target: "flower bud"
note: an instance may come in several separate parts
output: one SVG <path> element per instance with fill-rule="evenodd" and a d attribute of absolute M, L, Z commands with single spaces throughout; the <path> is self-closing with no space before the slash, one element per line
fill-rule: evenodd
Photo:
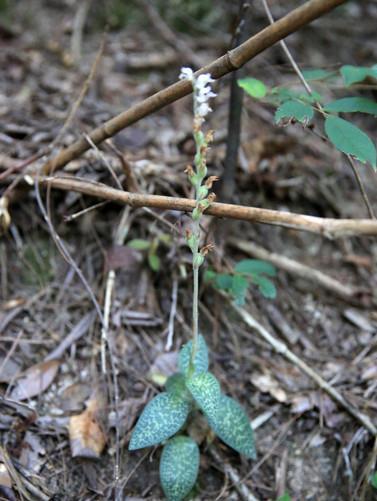
<path fill-rule="evenodd" d="M 194 256 L 193 261 L 193 266 L 194 268 L 198 268 L 203 264 L 204 260 L 204 256 L 202 254 L 198 253 Z"/>
<path fill-rule="evenodd" d="M 200 199 L 204 199 L 207 196 L 208 192 L 208 188 L 205 186 L 201 186 L 198 191 L 198 196 Z"/>

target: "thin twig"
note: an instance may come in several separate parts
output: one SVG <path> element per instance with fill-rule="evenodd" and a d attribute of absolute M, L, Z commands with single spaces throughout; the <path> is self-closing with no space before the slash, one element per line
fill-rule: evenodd
<path fill-rule="evenodd" d="M 168 329 L 168 335 L 165 348 L 166 351 L 170 351 L 172 347 L 173 343 L 174 333 L 174 324 L 176 313 L 177 306 L 178 286 L 178 281 L 176 278 L 173 280 L 172 295 L 172 300 L 169 318 Z"/>
<path fill-rule="evenodd" d="M 271 26 L 267 27 L 236 48 L 199 70 L 196 74 L 210 73 L 213 78 L 217 79 L 241 67 L 251 59 L 283 38 L 296 31 L 307 24 L 344 3 L 347 0 L 310 0 L 303 5 L 292 11 Z M 89 135 L 94 143 L 98 144 L 141 119 L 185 96 L 192 92 L 192 87 L 190 82 L 182 80 L 158 92 L 106 122 L 92 131 Z M 87 140 L 83 137 L 62 151 L 55 157 L 44 164 L 42 171 L 46 174 L 54 170 L 64 167 L 67 163 L 76 158 L 89 149 Z"/>
<path fill-rule="evenodd" d="M 363 184 L 359 173 L 354 161 L 350 155 L 346 155 L 346 156 L 355 176 L 358 185 L 363 198 L 365 204 L 367 208 L 369 215 L 371 219 L 376 219 L 373 209 L 365 189 Z"/>
<path fill-rule="evenodd" d="M 247 207 L 231 204 L 214 203 L 205 211 L 206 215 L 242 220 L 257 223 L 267 224 L 314 233 L 330 238 L 337 238 L 349 236 L 377 235 L 377 221 L 369 219 L 341 219 L 323 218 L 292 213 L 252 207 Z M 190 199 L 135 193 L 126 192 L 112 188 L 100 183 L 71 177 L 47 177 L 39 179 L 43 184 L 66 191 L 73 191 L 135 207 L 150 207 L 188 212 L 192 212 L 195 207 L 195 201 Z"/>
<path fill-rule="evenodd" d="M 266 341 L 270 344 L 277 353 L 281 354 L 308 376 L 322 389 L 327 393 L 351 415 L 367 429 L 372 435 L 377 436 L 377 429 L 368 416 L 362 413 L 352 405 L 334 388 L 329 384 L 318 374 L 302 360 L 289 349 L 286 344 L 277 339 L 273 336 L 258 322 L 254 318 L 248 311 L 232 303 L 231 306 L 240 316 L 247 325 L 254 330 Z"/>
<path fill-rule="evenodd" d="M 228 463 L 222 459 L 216 449 L 211 445 L 208 450 L 218 465 L 222 465 L 225 473 L 232 481 L 235 488 L 238 492 L 244 501 L 259 501 L 250 491 L 240 477 L 235 469 Z"/>

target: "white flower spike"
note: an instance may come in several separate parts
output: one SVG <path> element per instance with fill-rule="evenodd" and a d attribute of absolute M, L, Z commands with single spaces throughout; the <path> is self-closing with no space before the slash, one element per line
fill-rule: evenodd
<path fill-rule="evenodd" d="M 179 76 L 179 79 L 184 80 L 188 80 L 192 81 L 194 77 L 193 78 L 194 73 L 192 69 L 188 67 L 182 67 L 181 70 L 181 72 Z"/>

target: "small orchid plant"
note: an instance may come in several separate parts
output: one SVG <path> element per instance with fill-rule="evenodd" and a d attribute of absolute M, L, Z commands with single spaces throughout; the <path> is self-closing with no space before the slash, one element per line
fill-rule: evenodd
<path fill-rule="evenodd" d="M 180 501 L 186 498 L 196 483 L 199 467 L 199 448 L 195 441 L 183 431 L 189 416 L 199 410 L 204 414 L 212 430 L 223 442 L 248 458 L 256 458 L 253 433 L 249 419 L 242 407 L 233 399 L 223 394 L 218 381 L 214 375 L 208 371 L 209 364 L 208 349 L 204 337 L 199 334 L 198 315 L 199 270 L 212 245 L 200 246 L 201 233 L 200 222 L 204 212 L 215 199 L 215 195 L 209 192 L 213 184 L 218 178 L 214 176 L 207 177 L 206 161 L 208 148 L 213 136 L 212 131 L 203 132 L 203 126 L 206 117 L 211 110 L 209 100 L 217 95 L 210 89 L 213 81 L 209 73 L 196 76 L 190 68 L 182 68 L 180 78 L 190 81 L 193 87 L 194 105 L 193 131 L 196 147 L 194 166 L 187 166 L 186 173 L 195 193 L 195 207 L 192 213 L 192 227 L 186 233 L 187 243 L 192 252 L 193 286 L 192 312 L 193 318 L 192 339 L 180 349 L 178 360 L 178 371 L 167 379 L 164 391 L 152 399 L 144 409 L 132 433 L 128 450 L 133 450 L 164 443 L 160 461 L 160 476 L 162 487 L 168 501 Z"/>

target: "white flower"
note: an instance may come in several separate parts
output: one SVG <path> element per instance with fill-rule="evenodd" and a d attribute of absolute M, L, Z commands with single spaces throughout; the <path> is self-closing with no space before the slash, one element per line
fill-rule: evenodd
<path fill-rule="evenodd" d="M 204 88 L 207 84 L 214 82 L 216 80 L 212 79 L 212 78 L 210 73 L 207 73 L 199 75 L 196 81 L 196 85 L 198 89 Z"/>
<path fill-rule="evenodd" d="M 209 106 L 207 102 L 203 102 L 197 107 L 196 112 L 199 117 L 204 117 L 212 110 Z"/>
<path fill-rule="evenodd" d="M 182 67 L 181 70 L 181 72 L 179 76 L 179 79 L 184 80 L 188 80 L 192 81 L 194 77 L 193 78 L 194 73 L 192 69 L 188 67 Z"/>

